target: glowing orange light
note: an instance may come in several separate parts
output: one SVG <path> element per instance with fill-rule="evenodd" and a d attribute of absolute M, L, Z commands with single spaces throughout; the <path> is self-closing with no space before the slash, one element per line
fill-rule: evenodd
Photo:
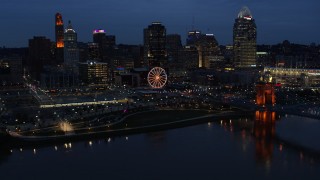
<path fill-rule="evenodd" d="M 63 48 L 64 47 L 64 43 L 62 42 L 57 42 L 56 47 L 59 48 Z"/>

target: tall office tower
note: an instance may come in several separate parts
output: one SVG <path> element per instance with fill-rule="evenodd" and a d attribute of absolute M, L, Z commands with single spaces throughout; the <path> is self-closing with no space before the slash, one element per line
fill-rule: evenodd
<path fill-rule="evenodd" d="M 62 64 L 63 62 L 64 54 L 63 56 L 64 48 L 64 26 L 62 16 L 60 13 L 56 13 L 55 18 L 55 31 L 56 49 L 55 53 L 56 59 L 56 64 Z"/>
<path fill-rule="evenodd" d="M 158 66 L 165 67 L 167 66 L 167 62 L 166 41 L 166 28 L 159 22 L 154 22 L 146 28 L 144 30 L 144 60 L 145 66 L 152 67 Z"/>
<path fill-rule="evenodd" d="M 167 35 L 166 39 L 166 43 L 168 58 L 169 61 L 174 62 L 178 62 L 179 60 L 179 54 L 182 49 L 181 36 L 177 34 L 169 34 L 171 35 Z"/>
<path fill-rule="evenodd" d="M 219 63 L 217 63 L 218 61 L 221 65 L 221 54 L 219 46 L 218 48 L 218 43 L 214 35 L 212 34 L 203 34 L 199 31 L 194 30 L 188 32 L 188 36 L 186 42 L 187 42 L 187 46 L 191 49 L 196 49 L 198 52 L 198 67 L 201 68 L 205 68 L 209 69 L 214 68 Z"/>
<path fill-rule="evenodd" d="M 116 44 L 116 37 L 113 35 L 106 35 L 106 42 L 107 48 L 111 48 L 115 46 Z"/>
<path fill-rule="evenodd" d="M 71 21 L 69 21 L 69 23 L 66 29 L 65 28 L 64 39 L 64 65 L 73 69 L 74 70 L 76 70 L 77 65 L 79 62 L 79 50 L 77 44 L 77 34 L 73 28 L 71 24 Z"/>
<path fill-rule="evenodd" d="M 89 43 L 87 44 L 88 48 L 87 46 L 88 53 L 87 51 L 88 57 L 88 59 L 92 61 L 100 61 L 101 63 L 101 57 L 99 51 L 99 47 L 98 43 Z"/>
<path fill-rule="evenodd" d="M 99 58 L 102 62 L 105 58 L 106 59 L 107 43 L 105 30 L 99 29 L 97 29 L 93 31 L 93 42 L 97 44 L 99 49 L 99 56 L 100 56 Z"/>
<path fill-rule="evenodd" d="M 27 65 L 29 72 L 32 76 L 34 78 L 38 80 L 40 80 L 40 75 L 42 71 L 43 73 L 43 67 L 46 65 L 50 65 L 51 63 L 52 58 L 51 49 L 51 41 L 45 37 L 39 36 L 41 37 L 33 37 L 35 38 L 29 40 L 29 52 Z"/>
<path fill-rule="evenodd" d="M 189 46 L 195 46 L 195 44 L 198 40 L 199 42 L 199 40 L 202 35 L 200 31 L 194 30 L 193 31 L 189 31 L 188 34 L 186 41 L 186 45 Z"/>
<path fill-rule="evenodd" d="M 93 31 L 93 42 L 98 44 L 99 46 L 99 52 L 101 61 L 109 63 L 110 59 L 110 54 L 112 54 L 112 52 L 111 52 L 116 43 L 116 37 L 113 35 L 106 35 L 105 30 L 99 29 L 97 29 Z"/>
<path fill-rule="evenodd" d="M 202 34 L 199 39 L 196 43 L 196 46 L 198 50 L 199 56 L 199 65 L 200 69 L 202 67 L 209 69 L 216 68 L 219 66 L 222 66 L 223 59 L 221 55 L 220 49 L 218 45 L 218 43 L 214 35 L 212 34 Z"/>
<path fill-rule="evenodd" d="M 243 7 L 240 11 L 236 20 L 235 21 L 233 29 L 233 37 L 234 59 L 234 63 L 235 67 L 243 68 L 254 67 L 256 66 L 256 25 L 251 13 L 248 7 Z"/>

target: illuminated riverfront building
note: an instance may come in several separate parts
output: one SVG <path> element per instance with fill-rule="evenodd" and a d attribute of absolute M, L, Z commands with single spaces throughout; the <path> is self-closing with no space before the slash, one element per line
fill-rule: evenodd
<path fill-rule="evenodd" d="M 151 67 L 159 66 L 164 67 L 167 65 L 167 61 L 166 40 L 166 28 L 159 22 L 154 22 L 146 28 L 144 30 L 144 62 L 146 66 Z"/>
<path fill-rule="evenodd" d="M 64 58 L 63 54 L 64 50 L 64 25 L 62 17 L 63 16 L 59 13 L 58 12 L 55 16 L 55 31 L 56 51 L 56 63 L 58 64 L 62 64 L 63 62 L 63 58 Z"/>
<path fill-rule="evenodd" d="M 256 25 L 251 13 L 248 7 L 243 7 L 239 13 L 237 18 L 235 21 L 233 29 L 233 39 L 234 59 L 234 63 L 235 67 L 241 68 L 245 68 L 256 67 Z"/>
<path fill-rule="evenodd" d="M 73 28 L 70 21 L 69 22 L 69 23 L 66 29 L 65 28 L 64 39 L 64 64 L 66 67 L 70 67 L 71 69 L 76 71 L 77 64 L 79 63 L 79 50 L 77 44 L 77 34 Z"/>
<path fill-rule="evenodd" d="M 308 69 L 288 68 L 270 67 L 266 67 L 264 68 L 264 72 L 265 74 L 269 74 L 272 78 L 274 83 L 279 84 L 279 85 L 289 87 L 287 86 L 298 87 L 319 87 L 320 83 L 320 69 Z"/>

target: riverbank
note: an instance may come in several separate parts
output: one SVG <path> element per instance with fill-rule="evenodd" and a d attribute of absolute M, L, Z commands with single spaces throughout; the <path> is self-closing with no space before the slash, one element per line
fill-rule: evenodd
<path fill-rule="evenodd" d="M 202 123 L 207 122 L 223 119 L 237 118 L 241 116 L 252 116 L 252 112 L 246 111 L 232 111 L 223 112 L 212 114 L 212 112 L 203 112 L 199 113 L 199 110 L 163 110 L 159 110 L 157 114 L 167 114 L 169 113 L 182 114 L 184 113 L 189 114 L 193 111 L 197 115 L 191 118 L 181 117 L 180 119 L 176 119 L 176 115 L 173 119 L 168 119 L 164 122 L 159 120 L 163 119 L 158 115 L 157 115 L 158 119 L 157 121 L 146 122 L 144 121 L 140 121 L 140 125 L 137 121 L 141 115 L 147 118 L 146 119 L 150 118 L 150 116 L 155 114 L 148 112 L 140 112 L 123 117 L 121 124 L 119 124 L 113 129 L 109 128 L 104 130 L 100 130 L 87 132 L 84 133 L 46 136 L 23 136 L 20 134 L 10 132 L 11 138 L 10 142 L 14 142 L 14 144 L 23 144 L 25 145 L 37 143 L 49 143 L 56 142 L 73 141 L 86 139 L 91 138 L 101 138 L 113 136 L 124 136 L 130 134 L 143 133 L 147 132 L 158 131 L 189 126 Z M 164 111 L 168 112 L 168 113 L 164 113 Z M 127 126 L 129 122 L 130 126 Z M 131 126 L 133 122 L 134 126 Z M 144 115 L 145 113 L 149 116 Z M 198 115 L 202 113 L 202 115 Z"/>

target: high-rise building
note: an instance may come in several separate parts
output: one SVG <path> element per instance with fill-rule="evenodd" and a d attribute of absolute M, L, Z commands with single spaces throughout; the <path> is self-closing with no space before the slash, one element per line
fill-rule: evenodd
<path fill-rule="evenodd" d="M 106 63 L 99 62 L 93 61 L 87 61 L 87 62 L 79 64 L 79 72 L 80 70 L 79 78 L 81 82 L 85 85 L 94 86 L 105 86 L 109 82 L 108 78 L 109 78 L 108 68 L 108 64 Z"/>
<path fill-rule="evenodd" d="M 200 31 L 194 30 L 190 31 L 189 30 L 188 35 L 186 41 L 186 45 L 189 46 L 195 46 L 195 43 L 200 39 L 201 35 L 202 35 Z"/>
<path fill-rule="evenodd" d="M 221 65 L 223 64 L 220 49 L 218 45 L 218 43 L 214 35 L 212 34 L 202 34 L 201 31 L 194 30 L 188 32 L 188 36 L 186 42 L 190 49 L 197 49 L 198 53 L 198 67 L 201 68 L 206 68 L 208 69 L 215 68 L 218 64 Z"/>
<path fill-rule="evenodd" d="M 59 48 L 63 48 L 64 46 L 64 25 L 62 17 L 63 16 L 59 13 L 58 12 L 55 16 L 55 33 L 56 47 Z"/>
<path fill-rule="evenodd" d="M 199 40 L 195 43 L 198 50 L 199 56 L 199 66 L 200 68 L 204 68 L 211 69 L 223 64 L 223 58 L 221 57 L 221 53 L 219 47 L 218 48 L 218 43 L 214 35 L 212 34 L 204 34 L 200 36 Z"/>
<path fill-rule="evenodd" d="M 100 61 L 101 63 L 101 58 L 99 48 L 99 44 L 97 43 L 88 43 L 87 46 L 88 46 L 87 49 L 88 58 L 89 60 Z"/>
<path fill-rule="evenodd" d="M 64 65 L 76 71 L 77 64 L 79 63 L 79 50 L 77 44 L 77 34 L 73 28 L 71 24 L 71 21 L 69 21 L 69 23 L 66 29 L 65 28 L 64 39 Z"/>
<path fill-rule="evenodd" d="M 248 7 L 243 7 L 240 11 L 237 18 L 235 21 L 233 29 L 233 39 L 234 59 L 234 63 L 235 67 L 244 68 L 252 67 L 256 67 L 256 25 L 251 13 Z"/>
<path fill-rule="evenodd" d="M 177 62 L 179 59 L 179 53 L 182 49 L 181 36 L 177 34 L 169 34 L 171 35 L 167 35 L 166 40 L 167 53 L 168 55 L 168 60 L 172 62 Z"/>
<path fill-rule="evenodd" d="M 29 72 L 32 76 L 32 77 L 36 79 L 40 79 L 40 75 L 43 70 L 44 65 L 51 65 L 52 60 L 51 47 L 51 41 L 45 37 L 39 36 L 29 40 L 29 53 L 27 65 Z"/>
<path fill-rule="evenodd" d="M 114 35 L 106 35 L 105 30 L 101 29 L 97 29 L 93 31 L 93 42 L 98 44 L 99 46 L 99 52 L 101 61 L 105 62 L 110 63 L 110 50 L 114 47 L 116 43 L 116 39 Z"/>
<path fill-rule="evenodd" d="M 159 22 L 154 22 L 146 28 L 144 30 L 144 60 L 145 66 L 152 67 L 158 66 L 165 67 L 167 66 L 167 61 L 166 40 L 166 28 Z"/>
<path fill-rule="evenodd" d="M 64 48 L 64 25 L 63 21 L 62 16 L 60 13 L 56 13 L 55 18 L 55 33 L 56 49 L 55 53 L 56 59 L 56 64 L 62 64 L 63 62 L 64 54 L 63 56 Z"/>
<path fill-rule="evenodd" d="M 105 30 L 101 29 L 97 29 L 93 31 L 93 42 L 97 44 L 99 49 L 99 57 L 100 55 L 99 59 L 102 61 L 106 55 L 107 44 L 106 41 L 106 35 Z"/>

